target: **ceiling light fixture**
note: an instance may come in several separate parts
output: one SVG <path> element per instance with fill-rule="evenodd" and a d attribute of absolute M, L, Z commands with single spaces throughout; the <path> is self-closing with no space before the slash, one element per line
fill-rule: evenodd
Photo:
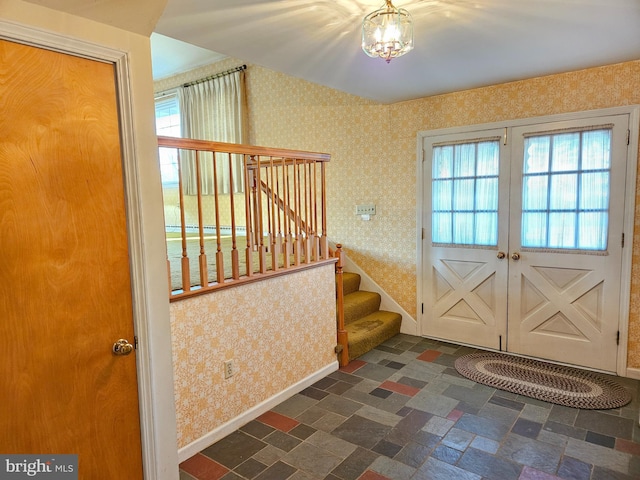
<path fill-rule="evenodd" d="M 401 56 L 413 49 L 413 27 L 412 18 L 407 10 L 395 7 L 390 0 L 386 0 L 383 6 L 365 17 L 362 24 L 362 48 L 368 56 L 384 58 L 388 64 L 394 58 Z"/>

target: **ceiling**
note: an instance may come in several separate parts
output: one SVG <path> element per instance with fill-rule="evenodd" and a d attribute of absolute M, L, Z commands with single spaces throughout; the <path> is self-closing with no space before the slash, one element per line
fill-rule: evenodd
<path fill-rule="evenodd" d="M 229 56 L 352 94 L 385 103 L 389 103 L 527 78 L 632 60 L 640 59 L 640 0 L 395 0 L 394 5 L 408 10 L 414 18 L 414 49 L 406 55 L 390 62 L 365 56 L 360 47 L 361 23 L 363 16 L 385 4 L 383 0 L 169 0 L 157 24 L 152 39 L 154 78 L 160 78 Z"/>

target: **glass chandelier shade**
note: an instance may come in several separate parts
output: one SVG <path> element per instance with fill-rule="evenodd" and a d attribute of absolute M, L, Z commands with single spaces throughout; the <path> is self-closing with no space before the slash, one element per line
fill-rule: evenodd
<path fill-rule="evenodd" d="M 386 0 L 385 4 L 379 9 L 369 14 L 364 18 L 362 26 L 362 48 L 368 56 L 384 58 L 388 64 L 394 58 L 401 56 L 413 49 L 413 27 L 412 18 L 407 10 L 395 7 L 390 0 Z"/>

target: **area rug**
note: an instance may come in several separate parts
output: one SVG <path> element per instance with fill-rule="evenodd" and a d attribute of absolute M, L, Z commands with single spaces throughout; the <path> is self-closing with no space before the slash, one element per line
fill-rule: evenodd
<path fill-rule="evenodd" d="M 463 376 L 481 384 L 548 402 L 573 408 L 588 409 L 611 409 L 624 406 L 631 401 L 631 394 L 621 385 L 605 376 L 592 372 L 504 354 L 487 352 L 470 354 L 459 357 L 455 362 L 455 368 Z"/>

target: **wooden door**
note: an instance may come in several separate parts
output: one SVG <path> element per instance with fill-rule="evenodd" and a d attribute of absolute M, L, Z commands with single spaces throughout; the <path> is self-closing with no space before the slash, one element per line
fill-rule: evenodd
<path fill-rule="evenodd" d="M 142 478 L 142 468 L 135 351 L 126 357 L 112 354 L 113 343 L 122 338 L 134 342 L 131 286 L 119 124 L 114 65 L 0 40 L 0 235 L 0 335 L 3 344 L 0 367 L 0 452 L 31 454 L 77 454 L 81 479 Z"/>
<path fill-rule="evenodd" d="M 626 114 L 579 121 L 549 123 L 513 128 L 512 196 L 511 201 L 509 279 L 509 351 L 612 372 L 616 371 L 617 360 L 622 258 L 622 241 L 627 147 L 626 143 L 628 120 Z"/>
<path fill-rule="evenodd" d="M 509 164 L 503 161 L 502 129 L 497 129 L 468 134 L 447 134 L 426 139 L 424 143 L 424 170 L 425 199 L 423 224 L 427 226 L 423 239 L 425 294 L 427 309 L 421 332 L 428 336 L 500 350 L 506 337 L 507 311 L 506 301 L 508 264 L 502 251 L 508 251 L 508 198 Z"/>

